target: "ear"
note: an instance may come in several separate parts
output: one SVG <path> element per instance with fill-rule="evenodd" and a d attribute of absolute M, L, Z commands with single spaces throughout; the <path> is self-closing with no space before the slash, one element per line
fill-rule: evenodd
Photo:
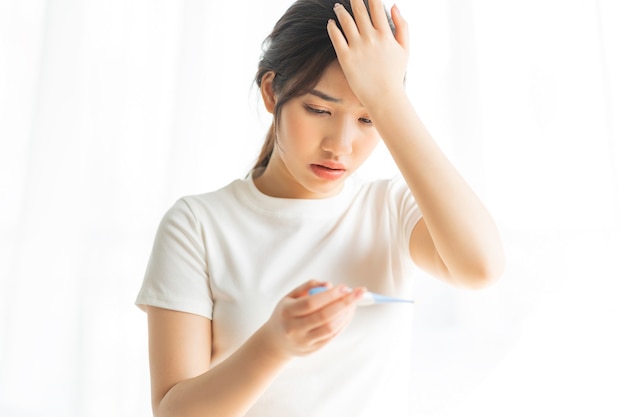
<path fill-rule="evenodd" d="M 264 74 L 261 83 L 260 88 L 265 107 L 268 112 L 273 114 L 275 109 L 276 99 L 272 85 L 275 75 L 274 71 L 269 71 Z"/>

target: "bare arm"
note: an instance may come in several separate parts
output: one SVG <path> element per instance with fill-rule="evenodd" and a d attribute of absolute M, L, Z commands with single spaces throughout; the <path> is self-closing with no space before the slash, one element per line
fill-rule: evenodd
<path fill-rule="evenodd" d="M 384 108 L 376 113 L 380 123 L 377 127 L 393 157 L 424 216 L 414 228 L 410 242 L 410 252 L 415 262 L 430 272 L 447 280 L 453 284 L 473 288 L 483 287 L 493 281 L 501 274 L 504 263 L 504 256 L 498 230 L 491 216 L 479 199 L 444 155 L 424 127 L 405 97 L 393 97 L 396 112 L 387 112 Z"/>
<path fill-rule="evenodd" d="M 428 271 L 454 284 L 474 288 L 481 287 L 491 282 L 501 274 L 504 263 L 504 255 L 498 231 L 492 218 L 479 199 L 445 156 L 422 123 L 405 93 L 403 83 L 408 58 L 409 40 L 407 23 L 400 15 L 396 5 L 390 10 L 396 29 L 395 37 L 390 29 L 381 0 L 370 0 L 371 21 L 361 0 L 352 0 L 354 19 L 341 7 L 335 8 L 337 17 L 344 30 L 345 38 L 333 22 L 329 22 L 328 31 L 338 56 L 340 64 L 353 91 L 365 107 L 398 167 L 422 212 L 423 216 L 414 229 L 410 241 L 410 251 L 414 261 Z"/>
<path fill-rule="evenodd" d="M 278 373 L 286 361 L 276 356 L 264 341 L 263 337 L 257 334 L 250 338 L 235 354 L 213 369 L 209 370 L 211 349 L 211 321 L 203 317 L 149 306 L 148 311 L 150 339 L 150 354 L 153 412 L 156 417 L 181 416 L 232 416 L 243 415 Z"/>
<path fill-rule="evenodd" d="M 211 320 L 200 316 L 148 306 L 149 343 L 153 414 L 157 417 L 179 417 L 212 416 L 227 417 L 244 415 L 271 383 L 287 363 L 295 357 L 315 352 L 331 340 L 344 329 L 352 318 L 356 302 L 362 295 L 361 289 L 348 293 L 341 287 L 305 298 L 308 289 L 321 283 L 312 281 L 295 290 L 279 303 L 270 319 L 237 350 L 220 364 L 211 368 Z"/>

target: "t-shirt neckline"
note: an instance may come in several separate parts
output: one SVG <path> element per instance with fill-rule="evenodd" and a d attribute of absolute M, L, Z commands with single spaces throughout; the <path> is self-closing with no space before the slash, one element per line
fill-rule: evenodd
<path fill-rule="evenodd" d="M 312 199 L 280 198 L 267 195 L 261 192 L 256 186 L 254 182 L 252 172 L 244 178 L 240 180 L 242 184 L 240 196 L 249 205 L 256 210 L 272 216 L 292 218 L 315 217 L 325 217 L 332 216 L 346 207 L 352 199 L 355 192 L 355 184 L 353 178 L 349 177 L 345 180 L 341 191 L 336 195 L 329 197 L 317 199 Z"/>

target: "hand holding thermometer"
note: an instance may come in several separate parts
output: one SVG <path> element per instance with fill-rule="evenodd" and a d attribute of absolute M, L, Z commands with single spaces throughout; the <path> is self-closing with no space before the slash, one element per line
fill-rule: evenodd
<path fill-rule="evenodd" d="M 386 296 L 380 294 L 374 293 L 368 291 L 363 294 L 361 299 L 357 303 L 358 306 L 364 306 L 382 303 L 413 303 L 413 300 L 404 299 Z M 310 289 L 308 293 L 310 295 L 314 295 L 327 290 L 330 288 L 323 286 Z"/>

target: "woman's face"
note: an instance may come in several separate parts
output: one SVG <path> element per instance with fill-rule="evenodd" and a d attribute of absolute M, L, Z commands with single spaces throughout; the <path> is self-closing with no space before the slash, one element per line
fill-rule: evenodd
<path fill-rule="evenodd" d="M 285 198 L 322 198 L 335 195 L 341 191 L 344 182 L 370 155 L 381 138 L 369 119 L 368 113 L 351 90 L 337 60 L 326 69 L 319 82 L 309 94 L 289 100 L 282 108 L 280 120 L 277 127 L 277 141 L 267 168 L 255 181 L 260 191 L 271 196 Z M 273 107 L 265 100 L 267 109 L 273 113 Z M 262 91 L 266 100 L 267 91 Z"/>

